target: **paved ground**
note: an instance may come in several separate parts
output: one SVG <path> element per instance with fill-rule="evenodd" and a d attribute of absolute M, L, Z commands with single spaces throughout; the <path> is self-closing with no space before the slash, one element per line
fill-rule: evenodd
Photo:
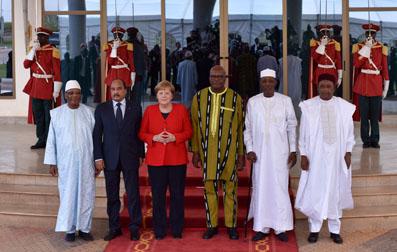
<path fill-rule="evenodd" d="M 8 226 L 4 224 L 0 224 L 0 251 L 9 252 L 22 252 L 26 251 L 33 252 L 50 252 L 54 251 L 61 252 L 77 251 L 96 252 L 104 251 L 107 244 L 102 238 L 104 232 L 93 231 L 93 233 L 95 240 L 91 242 L 83 241 L 79 239 L 72 243 L 64 241 L 64 233 L 55 233 L 52 228 L 41 228 L 19 227 Z"/>
<path fill-rule="evenodd" d="M 64 242 L 64 234 L 60 233 L 55 233 L 52 228 L 40 228 L 18 227 L 8 226 L 5 224 L 0 224 L 0 251 L 15 252 L 22 252 L 26 251 L 33 252 L 50 252 L 55 251 L 64 252 L 75 251 L 96 252 L 103 251 L 108 243 L 102 240 L 104 230 L 93 230 L 95 241 L 91 242 L 86 242 L 81 240 L 77 240 L 73 243 Z M 341 232 L 344 239 L 344 244 L 340 245 L 332 242 L 329 237 L 326 228 L 323 228 L 319 240 L 316 244 L 309 244 L 306 240 L 308 234 L 306 224 L 302 224 L 297 227 L 296 233 L 300 252 L 315 252 L 319 251 L 324 252 L 348 251 L 357 252 L 397 252 L 397 229 L 391 230 L 378 230 L 374 232 L 359 231 L 351 233 Z"/>
<path fill-rule="evenodd" d="M 397 229 L 391 230 L 377 230 L 373 232 L 362 230 L 350 233 L 343 231 L 343 220 L 342 223 L 342 230 L 341 235 L 344 240 L 344 244 L 335 244 L 329 237 L 329 233 L 326 226 L 326 221 L 323 225 L 318 242 L 314 244 L 307 243 L 308 230 L 307 223 L 298 225 L 296 233 L 299 249 L 300 252 L 337 252 L 341 251 L 358 252 L 397 252 Z"/>

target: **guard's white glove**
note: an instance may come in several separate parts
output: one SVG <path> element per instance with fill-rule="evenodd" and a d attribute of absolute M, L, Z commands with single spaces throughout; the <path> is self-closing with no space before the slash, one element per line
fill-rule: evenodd
<path fill-rule="evenodd" d="M 40 44 L 38 40 L 34 40 L 33 42 L 32 49 L 36 50 L 35 51 L 40 48 Z"/>
<path fill-rule="evenodd" d="M 317 51 L 315 52 L 321 55 L 324 55 L 325 53 L 325 48 L 328 43 L 328 39 L 325 35 L 322 39 L 321 37 L 320 44 L 315 51 Z"/>
<path fill-rule="evenodd" d="M 117 49 L 120 45 L 120 40 L 119 39 L 115 39 L 113 42 L 113 47 L 115 47 Z"/>
<path fill-rule="evenodd" d="M 30 60 L 34 60 L 33 59 L 35 55 L 35 53 L 40 47 L 40 43 L 36 40 L 35 40 L 32 45 L 32 47 L 28 54 L 27 53 L 26 59 Z"/>
<path fill-rule="evenodd" d="M 325 45 L 321 44 L 320 44 L 315 51 L 317 53 L 321 55 L 324 55 L 325 53 Z"/>
<path fill-rule="evenodd" d="M 358 53 L 363 57 L 370 59 L 371 49 L 371 47 L 366 45 L 364 45 L 359 51 Z"/>
<path fill-rule="evenodd" d="M 58 81 L 56 81 L 54 82 L 54 86 L 53 97 L 55 101 L 58 98 L 60 91 L 62 87 L 62 82 Z"/>
<path fill-rule="evenodd" d="M 131 88 L 130 86 L 132 92 L 135 83 L 136 73 L 137 72 L 131 72 L 130 79 L 131 77 Z"/>
<path fill-rule="evenodd" d="M 384 84 L 383 90 L 383 95 L 382 93 L 383 100 L 387 95 L 389 87 L 389 83 L 390 81 L 388 80 L 384 80 L 383 86 Z"/>
<path fill-rule="evenodd" d="M 112 58 L 117 58 L 117 49 L 120 45 L 120 40 L 116 39 L 113 41 L 112 50 L 110 56 Z"/>
<path fill-rule="evenodd" d="M 343 70 L 339 69 L 341 70 L 338 70 L 338 76 L 337 87 L 339 87 L 341 85 L 342 81 L 343 74 Z"/>
<path fill-rule="evenodd" d="M 324 46 L 328 44 L 329 41 L 327 36 L 325 36 L 321 38 L 320 45 L 324 45 Z"/>
<path fill-rule="evenodd" d="M 372 38 L 373 37 L 370 37 L 366 39 L 365 45 L 371 48 L 372 47 L 374 42 Z"/>

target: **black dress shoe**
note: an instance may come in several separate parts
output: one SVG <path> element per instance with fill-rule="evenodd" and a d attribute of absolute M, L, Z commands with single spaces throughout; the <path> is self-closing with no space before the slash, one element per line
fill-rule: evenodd
<path fill-rule="evenodd" d="M 339 234 L 331 233 L 330 232 L 330 237 L 333 241 L 334 243 L 341 244 L 343 243 L 343 240 Z"/>
<path fill-rule="evenodd" d="M 311 232 L 309 235 L 308 239 L 307 239 L 309 243 L 316 243 L 318 239 L 319 235 L 319 233 L 317 232 Z"/>
<path fill-rule="evenodd" d="M 122 235 L 122 231 L 120 229 L 118 230 L 109 232 L 104 238 L 105 241 L 109 241 L 115 239 L 117 237 Z"/>
<path fill-rule="evenodd" d="M 92 234 L 88 232 L 88 233 L 80 231 L 79 232 L 79 237 L 84 240 L 87 241 L 93 241 L 94 239 L 92 235 L 90 235 Z"/>
<path fill-rule="evenodd" d="M 379 149 L 380 147 L 381 146 L 377 143 L 376 142 L 372 142 L 371 145 L 372 149 L 373 148 Z"/>
<path fill-rule="evenodd" d="M 130 236 L 130 240 L 135 241 L 139 240 L 140 238 L 140 236 L 139 231 L 131 231 Z"/>
<path fill-rule="evenodd" d="M 202 238 L 205 239 L 211 239 L 214 235 L 218 234 L 218 229 L 216 228 L 207 228 L 207 229 L 203 235 Z"/>
<path fill-rule="evenodd" d="M 180 233 L 176 234 L 173 234 L 173 238 L 176 239 L 182 239 L 182 234 Z"/>
<path fill-rule="evenodd" d="M 363 143 L 363 146 L 361 147 L 366 148 L 370 148 L 371 146 L 371 144 L 367 142 Z"/>
<path fill-rule="evenodd" d="M 255 232 L 257 233 L 252 237 L 252 241 L 258 241 L 263 239 L 270 234 L 266 233 L 260 232 Z"/>
<path fill-rule="evenodd" d="M 46 147 L 46 144 L 45 143 L 41 144 L 40 143 L 36 143 L 36 144 L 31 146 L 30 148 L 33 149 L 41 149 Z"/>
<path fill-rule="evenodd" d="M 287 236 L 286 232 L 281 232 L 283 233 L 280 233 L 276 235 L 279 240 L 283 242 L 288 242 L 288 234 Z"/>
<path fill-rule="evenodd" d="M 238 240 L 239 238 L 239 234 L 237 230 L 237 228 L 228 228 L 227 230 L 229 237 L 229 239 L 234 240 Z"/>
<path fill-rule="evenodd" d="M 76 237 L 75 233 L 67 233 L 65 237 L 65 241 L 70 242 L 74 242 L 76 238 Z"/>
<path fill-rule="evenodd" d="M 165 235 L 155 235 L 155 239 L 158 240 L 163 240 L 165 237 Z"/>

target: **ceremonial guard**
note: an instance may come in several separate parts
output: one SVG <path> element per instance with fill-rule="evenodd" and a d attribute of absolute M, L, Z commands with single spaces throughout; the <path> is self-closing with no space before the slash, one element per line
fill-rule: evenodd
<path fill-rule="evenodd" d="M 310 44 L 311 51 L 310 66 L 310 72 L 308 90 L 308 98 L 311 98 L 317 95 L 318 76 L 325 73 L 333 75 L 337 79 L 337 83 L 338 87 L 342 82 L 342 75 L 341 52 L 341 48 L 340 43 L 330 37 L 330 32 L 332 29 L 332 25 L 322 24 L 324 25 L 319 25 L 315 28 L 319 31 L 319 39 L 311 39 Z"/>
<path fill-rule="evenodd" d="M 110 86 L 113 80 L 117 79 L 121 79 L 127 87 L 127 98 L 130 99 L 130 94 L 135 82 L 136 73 L 135 70 L 133 52 L 133 44 L 122 40 L 125 32 L 123 28 L 116 26 L 111 30 L 114 36 L 114 40 L 110 41 L 104 45 L 103 49 L 106 54 L 106 76 L 105 81 L 107 89 L 106 94 L 106 100 L 111 100 L 110 91 Z"/>
<path fill-rule="evenodd" d="M 36 135 L 38 139 L 35 145 L 31 145 L 31 149 L 45 148 L 50 121 L 50 111 L 53 107 L 53 102 L 59 105 L 61 102 L 59 94 L 62 87 L 60 68 L 60 54 L 58 49 L 49 43 L 49 37 L 53 32 L 43 27 L 36 28 L 37 40 L 35 40 L 26 57 L 23 64 L 26 69 L 30 69 L 30 78 L 22 91 L 30 96 L 28 119 L 28 123 L 36 123 Z"/>
<path fill-rule="evenodd" d="M 353 99 L 358 108 L 354 116 L 355 121 L 361 120 L 361 125 L 360 130 L 363 143 L 363 148 L 380 148 L 379 143 L 379 122 L 381 115 L 381 99 L 386 97 L 389 86 L 389 77 L 387 56 L 389 49 L 380 42 L 376 40 L 376 33 L 381 28 L 377 25 L 370 23 L 361 26 L 365 31 L 366 39 L 362 42 L 355 44 L 352 49 L 353 55 L 354 74 L 353 81 L 354 79 L 353 90 L 354 95 Z"/>

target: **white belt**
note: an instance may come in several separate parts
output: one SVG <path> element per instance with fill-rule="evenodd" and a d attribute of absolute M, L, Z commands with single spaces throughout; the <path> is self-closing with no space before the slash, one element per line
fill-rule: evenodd
<path fill-rule="evenodd" d="M 40 74 L 35 73 L 31 74 L 34 76 L 33 77 L 37 78 L 41 78 L 46 79 L 53 78 L 53 75 L 44 74 Z"/>
<path fill-rule="evenodd" d="M 333 65 L 328 65 L 319 64 L 317 65 L 319 68 L 332 69 L 330 68 L 335 68 L 335 66 Z"/>
<path fill-rule="evenodd" d="M 379 75 L 380 73 L 380 71 L 378 70 L 365 69 L 361 69 L 361 73 L 369 74 L 374 75 Z"/>
<path fill-rule="evenodd" d="M 122 65 L 112 65 L 111 68 L 116 69 L 128 68 L 128 65 L 124 64 Z"/>

